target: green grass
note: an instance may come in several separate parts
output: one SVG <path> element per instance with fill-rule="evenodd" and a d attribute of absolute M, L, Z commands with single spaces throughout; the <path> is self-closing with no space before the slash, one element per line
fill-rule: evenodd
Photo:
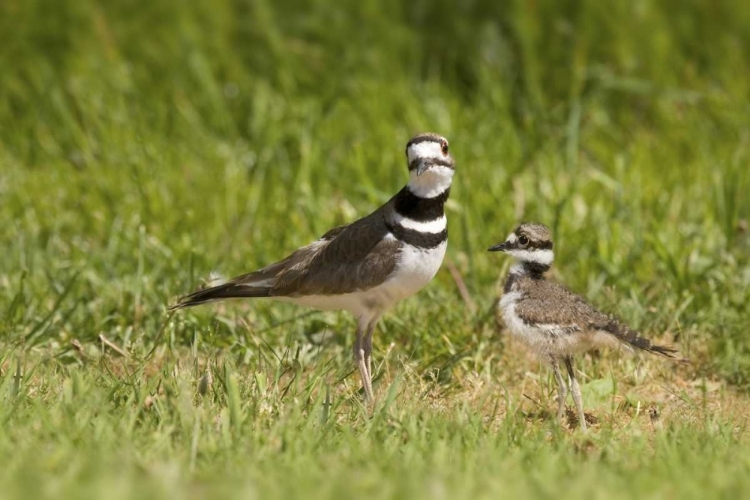
<path fill-rule="evenodd" d="M 398 2 L 316 2 L 215 0 L 144 2 L 6 0 L 0 4 L 0 277 L 0 489 L 4 496 L 190 496 L 421 497 L 692 497 L 748 495 L 750 355 L 747 306 L 750 295 L 750 9 L 732 1 L 594 2 Z M 384 203 L 407 179 L 402 147 L 413 133 L 428 130 L 448 136 L 458 167 L 448 209 L 450 240 L 446 265 L 429 287 L 385 317 L 375 336 L 379 405 L 370 419 L 359 403 L 358 380 L 349 359 L 354 323 L 346 314 L 318 313 L 270 302 L 232 303 L 185 311 L 167 320 L 166 304 L 200 284 L 213 270 L 228 277 L 259 267 Z M 549 420 L 555 387 L 548 371 L 497 327 L 492 308 L 509 261 L 484 249 L 507 235 L 520 220 L 543 221 L 553 229 L 557 258 L 554 276 L 653 338 L 677 344 L 693 365 L 607 354 L 580 361 L 587 409 L 599 421 L 587 435 Z M 454 274 L 467 285 L 468 297 L 461 297 Z M 662 416 L 652 424 L 647 414 L 653 406 Z"/>

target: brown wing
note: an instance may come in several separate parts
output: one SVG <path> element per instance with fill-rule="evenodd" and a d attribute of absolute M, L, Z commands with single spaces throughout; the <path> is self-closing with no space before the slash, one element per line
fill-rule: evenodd
<path fill-rule="evenodd" d="M 548 281 L 537 281 L 534 287 L 529 287 L 515 307 L 515 312 L 524 321 L 531 324 L 558 325 L 561 333 L 567 330 L 569 332 L 602 329 L 597 325 L 604 325 L 612 322 L 612 318 L 597 310 L 586 302 L 584 298 L 570 291 L 562 285 Z"/>
<path fill-rule="evenodd" d="M 208 288 L 202 289 L 183 297 L 175 304 L 170 306 L 170 310 L 190 307 L 209 302 L 231 298 L 254 297 L 267 297 L 285 295 L 279 288 L 279 276 L 288 273 L 293 276 L 295 270 L 304 269 L 330 244 L 335 237 L 343 232 L 349 226 L 340 226 L 330 230 L 319 240 L 299 249 L 285 259 L 267 266 L 259 270 L 236 277 L 226 283 Z"/>
<path fill-rule="evenodd" d="M 268 289 L 269 293 L 273 295 L 273 290 L 276 286 L 279 276 L 285 272 L 295 269 L 300 269 L 306 266 L 329 245 L 331 241 L 349 227 L 352 224 L 335 227 L 327 232 L 319 239 L 310 244 L 300 248 L 285 258 L 255 271 L 241 275 L 232 279 L 230 282 L 240 286 L 256 286 L 260 283 Z"/>
<path fill-rule="evenodd" d="M 318 240 L 296 251 L 284 259 L 256 271 L 239 276 L 222 285 L 198 291 L 183 298 L 171 308 L 188 307 L 216 300 L 240 297 L 274 297 L 312 295 L 334 295 L 369 289 L 382 283 L 395 269 L 401 243 L 394 238 L 382 239 L 389 232 L 384 219 L 391 209 L 390 202 L 371 214 L 350 224 L 331 229 Z"/>
<path fill-rule="evenodd" d="M 276 276 L 276 282 L 271 291 L 271 295 L 280 296 L 293 296 L 319 294 L 324 295 L 340 294 L 369 289 L 382 283 L 395 269 L 400 241 L 393 239 L 383 239 L 388 232 L 385 222 L 383 209 L 378 211 L 349 225 L 340 227 L 328 232 L 321 240 L 299 250 L 290 256 Z"/>
<path fill-rule="evenodd" d="M 676 350 L 669 346 L 658 345 L 643 337 L 639 336 L 639 332 L 633 330 L 619 321 L 616 317 L 602 313 L 586 302 L 584 298 L 570 291 L 562 285 L 547 281 L 543 281 L 530 288 L 523 298 L 516 304 L 515 311 L 524 322 L 535 324 L 556 325 L 551 333 L 560 334 L 570 333 L 578 331 L 596 331 L 609 333 L 618 340 L 639 349 L 669 357 L 675 357 Z"/>

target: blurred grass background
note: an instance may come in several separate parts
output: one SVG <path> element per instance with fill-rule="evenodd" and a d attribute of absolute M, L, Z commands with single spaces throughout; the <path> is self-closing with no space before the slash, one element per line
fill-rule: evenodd
<path fill-rule="evenodd" d="M 177 1 L 5 0 L 0 4 L 0 233 L 0 322 L 6 385 L 18 393 L 15 361 L 45 358 L 36 372 L 53 387 L 89 366 L 79 355 L 98 350 L 101 335 L 141 357 L 155 345 L 211 359 L 224 355 L 242 378 L 276 363 L 275 352 L 314 352 L 323 331 L 322 350 L 342 377 L 346 374 L 353 321 L 345 315 L 315 314 L 274 302 L 210 307 L 181 314 L 159 334 L 168 302 L 199 285 L 213 270 L 229 277 L 259 267 L 318 237 L 328 228 L 370 212 L 406 182 L 403 147 L 412 134 L 430 130 L 448 136 L 458 167 L 448 211 L 450 238 L 448 262 L 466 283 L 473 304 L 460 296 L 453 276 L 444 268 L 431 286 L 385 318 L 375 338 L 378 355 L 399 372 L 387 346 L 426 373 L 437 370 L 447 398 L 471 373 L 484 373 L 503 386 L 503 339 L 491 319 L 497 280 L 510 263 L 484 251 L 522 220 L 541 221 L 553 227 L 557 257 L 556 277 L 655 338 L 676 343 L 694 363 L 690 376 L 721 380 L 745 394 L 750 386 L 750 340 L 746 332 L 750 297 L 750 8 L 733 1 L 412 1 L 313 2 L 248 0 Z M 101 392 L 86 401 L 113 402 L 122 372 L 89 377 Z M 29 426 L 16 429 L 25 437 L 42 403 L 27 393 Z M 181 359 L 177 353 L 159 369 L 166 379 Z M 608 372 L 595 359 L 592 380 Z"/>

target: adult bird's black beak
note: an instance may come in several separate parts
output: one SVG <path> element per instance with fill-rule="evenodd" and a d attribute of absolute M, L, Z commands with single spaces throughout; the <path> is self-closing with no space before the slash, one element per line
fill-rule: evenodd
<path fill-rule="evenodd" d="M 417 176 L 420 176 L 432 166 L 432 165 L 433 164 L 426 160 L 421 160 L 417 168 L 416 172 Z"/>
<path fill-rule="evenodd" d="M 498 244 L 488 248 L 488 251 L 505 251 L 506 249 L 506 242 L 504 242 L 499 244 Z"/>

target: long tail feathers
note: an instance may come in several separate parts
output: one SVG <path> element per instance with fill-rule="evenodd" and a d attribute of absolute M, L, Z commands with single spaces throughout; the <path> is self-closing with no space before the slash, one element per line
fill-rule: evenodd
<path fill-rule="evenodd" d="M 200 290 L 183 297 L 176 303 L 169 307 L 170 311 L 198 305 L 214 301 L 231 298 L 265 297 L 269 297 L 270 288 L 263 286 L 242 285 L 234 282 L 230 282 L 213 287 Z"/>
<path fill-rule="evenodd" d="M 620 341 L 633 348 L 666 357 L 682 363 L 690 363 L 687 359 L 680 357 L 678 350 L 670 346 L 653 344 L 649 339 L 639 336 L 637 332 L 620 323 L 616 318 L 611 317 L 608 323 L 600 327 L 600 329 L 608 332 L 617 337 Z"/>
<path fill-rule="evenodd" d="M 676 358 L 677 350 L 669 346 L 665 346 L 653 344 L 650 340 L 639 336 L 635 336 L 626 340 L 629 344 L 638 349 L 657 354 L 670 358 Z"/>
<path fill-rule="evenodd" d="M 653 344 L 650 340 L 639 336 L 634 332 L 631 331 L 626 340 L 628 344 L 638 349 L 654 354 L 660 355 L 670 359 L 672 359 L 681 363 L 689 363 L 688 359 L 680 357 L 678 350 L 670 346 Z"/>

